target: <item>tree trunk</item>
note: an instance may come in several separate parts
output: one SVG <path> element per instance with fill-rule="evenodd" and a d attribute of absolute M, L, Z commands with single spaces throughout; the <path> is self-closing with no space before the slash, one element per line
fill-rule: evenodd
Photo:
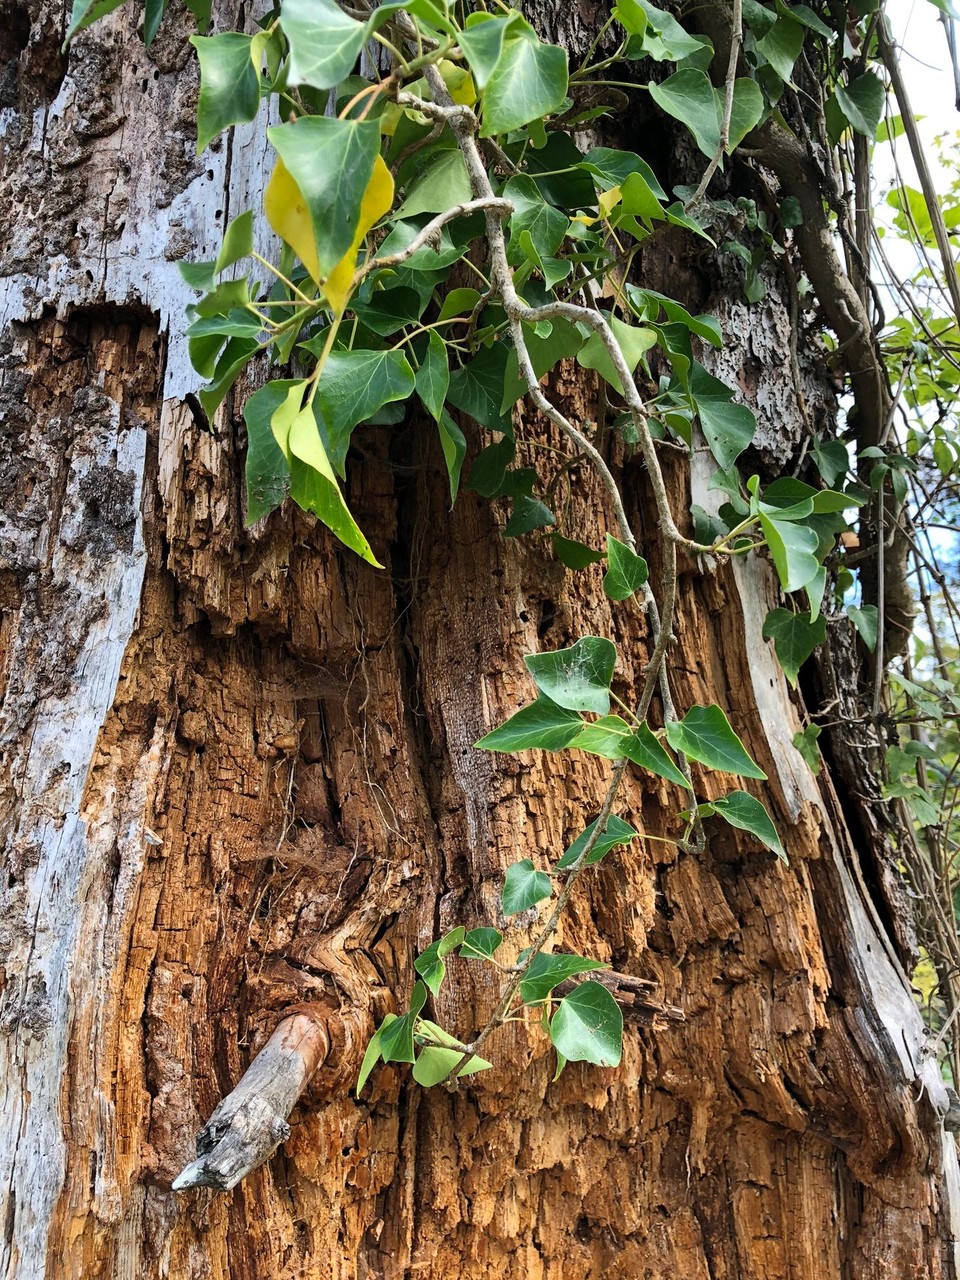
<path fill-rule="evenodd" d="M 684 1015 L 628 1029 L 619 1070 L 570 1065 L 556 1084 L 545 1044 L 510 1026 L 490 1042 L 495 1068 L 453 1093 L 413 1085 L 406 1068 L 380 1067 L 360 1102 L 351 1092 L 368 1035 L 408 993 L 415 954 L 452 924 L 496 925 L 505 866 L 561 851 L 596 813 L 610 765 L 584 754 L 492 756 L 471 745 L 530 697 L 521 655 L 611 633 L 621 652 L 616 691 L 630 699 L 650 648 L 644 626 L 605 600 L 597 568 L 570 575 L 533 539 L 503 540 L 500 506 L 466 492 L 450 511 L 439 448 L 424 422 L 363 429 L 350 461 L 349 500 L 386 570 L 361 563 L 308 517 L 288 508 L 251 532 L 241 528 L 242 388 L 211 436 L 193 416 L 176 257 L 211 258 L 226 220 L 258 201 L 266 149 L 253 126 L 194 160 L 195 67 L 185 14 L 173 7 L 150 54 L 136 35 L 137 7 L 127 4 L 61 54 L 63 5 L 3 0 L 4 251 L 0 582 L 6 872 L 2 887 L 1 1254 L 6 1279 L 394 1277 L 681 1277 L 685 1280 L 944 1279 L 958 1275 L 960 1184 L 953 1136 L 942 1132 L 946 1098 L 899 960 L 895 904 L 837 752 L 815 777 L 791 745 L 801 711 L 759 629 L 778 592 L 769 564 L 756 558 L 711 572 L 684 565 L 673 675 L 678 706 L 719 702 L 770 780 L 764 795 L 791 858 L 786 867 L 738 832 L 711 824 L 700 856 L 652 838 L 610 857 L 578 887 L 559 942 L 651 983 L 656 1000 Z M 805 430 L 790 375 L 789 309 L 776 287 L 754 308 L 680 232 L 643 254 L 642 281 L 720 317 L 730 341 L 722 370 L 758 409 L 765 464 L 781 465 Z M 284 1018 L 304 1007 L 325 1018 L 331 1042 L 275 1156 L 228 1193 L 170 1188 L 195 1155 L 195 1136 Z M 486 970 L 455 960 L 439 1007 L 445 1025 L 469 1036 L 497 999 Z M 635 770 L 624 785 L 622 815 L 651 837 L 677 835 L 671 787 Z M 614 452 L 634 530 L 654 546 L 655 511 L 640 462 Z M 705 460 L 668 470 L 674 512 L 713 501 Z M 592 474 L 581 469 L 578 536 L 598 547 L 611 519 Z M 581 9 L 540 0 L 546 35 L 582 43 Z M 585 417 L 596 417 L 597 384 L 581 373 L 555 387 Z M 814 357 L 800 355 L 809 403 L 820 416 L 832 412 Z M 555 443 L 552 426 L 527 414 L 527 434 Z M 220 5 L 219 30 L 243 16 Z"/>

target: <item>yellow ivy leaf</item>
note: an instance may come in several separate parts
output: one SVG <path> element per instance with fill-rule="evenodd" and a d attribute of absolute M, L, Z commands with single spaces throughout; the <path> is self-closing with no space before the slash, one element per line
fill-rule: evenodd
<path fill-rule="evenodd" d="M 394 184 L 392 176 L 382 157 L 378 155 L 375 161 L 372 175 L 362 198 L 359 223 L 351 247 L 341 260 L 332 270 L 323 285 L 325 296 L 335 314 L 341 315 L 346 307 L 352 292 L 358 250 L 367 233 L 391 208 L 394 197 Z"/>
<path fill-rule="evenodd" d="M 264 207 L 267 220 L 273 231 L 293 249 L 314 281 L 320 283 L 320 269 L 315 236 L 309 210 L 299 188 L 282 161 L 279 158 L 265 193 Z"/>
<path fill-rule="evenodd" d="M 271 430 L 289 466 L 291 459 L 291 451 L 289 441 L 291 426 L 301 411 L 304 392 L 307 384 L 305 380 L 296 383 L 290 387 L 284 399 L 275 410 L 270 421 Z"/>
<path fill-rule="evenodd" d="M 621 202 L 622 198 L 621 186 L 615 186 L 600 194 L 598 198 L 598 207 L 602 216 L 607 218 L 615 206 Z"/>
<path fill-rule="evenodd" d="M 471 73 L 466 69 L 459 66 L 445 59 L 440 61 L 438 68 L 439 72 L 452 99 L 457 104 L 471 106 L 476 103 L 478 95 Z"/>

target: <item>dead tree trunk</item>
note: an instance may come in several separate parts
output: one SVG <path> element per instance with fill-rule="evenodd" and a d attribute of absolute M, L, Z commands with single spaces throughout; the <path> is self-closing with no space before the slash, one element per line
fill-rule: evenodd
<path fill-rule="evenodd" d="M 388 1277 L 667 1277 L 720 1280 L 956 1277 L 959 1191 L 954 1137 L 943 1133 L 944 1095 L 892 940 L 894 911 L 854 798 L 826 767 L 815 778 L 791 745 L 799 710 L 759 629 L 777 591 L 762 560 L 704 575 L 690 562 L 683 575 L 675 690 L 682 704 L 720 702 L 771 780 L 766 798 L 791 857 L 787 868 L 728 829 L 712 828 L 702 857 L 646 840 L 581 882 L 561 941 L 642 980 L 684 1019 L 629 1030 L 619 1071 L 572 1067 L 553 1085 L 547 1053 L 511 1027 L 492 1042 L 496 1068 L 457 1093 L 419 1090 L 400 1069 L 381 1068 L 361 1103 L 350 1094 L 366 1037 L 410 981 L 412 956 L 451 923 L 496 924 L 502 870 L 518 857 L 559 851 L 596 811 L 608 766 L 592 757 L 489 756 L 471 744 L 529 697 L 520 656 L 615 627 L 596 571 L 567 575 L 532 539 L 503 541 L 498 507 L 469 493 L 449 512 L 438 447 L 424 423 L 365 429 L 350 464 L 350 502 L 386 571 L 360 563 L 307 518 L 287 509 L 253 534 L 241 529 L 239 399 L 211 437 L 192 416 L 176 257 L 210 257 L 225 220 L 257 200 L 265 149 L 252 127 L 196 160 L 192 127 L 197 78 L 184 15 L 173 9 L 149 55 L 136 35 L 137 6 L 125 6 L 62 53 L 63 5 L 2 0 L 4 245 L 0 585 L 3 715 L 0 1117 L 1 1272 L 9 1279 Z M 228 1194 L 171 1191 L 201 1128 L 294 1005 L 325 1016 L 330 1048 L 290 1118 L 291 1134 L 276 1155 Z M 740 347 L 729 369 L 759 409 L 766 460 L 784 459 L 804 430 L 789 372 L 789 310 L 775 289 L 754 309 L 678 233 L 643 258 L 644 282 L 719 315 Z M 445 1023 L 469 1034 L 496 999 L 485 973 L 459 961 L 442 1010 Z M 664 834 L 672 808 L 666 783 L 636 772 L 625 788 L 624 816 L 652 835 Z M 639 538 L 655 517 L 639 462 L 614 455 Z M 675 511 L 705 501 L 706 469 L 677 461 L 669 475 Z M 599 546 L 608 524 L 601 493 L 584 471 L 579 536 Z M 646 635 L 620 633 L 619 692 L 629 698 L 647 657 Z M 536 6 L 552 39 L 581 42 L 580 9 L 545 0 Z M 598 387 L 581 374 L 558 389 L 591 417 Z M 803 363 L 808 403 L 831 412 L 812 360 Z"/>

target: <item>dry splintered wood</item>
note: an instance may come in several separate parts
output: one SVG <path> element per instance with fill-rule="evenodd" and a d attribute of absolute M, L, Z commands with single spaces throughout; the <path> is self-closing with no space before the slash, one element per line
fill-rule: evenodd
<path fill-rule="evenodd" d="M 218 1106 L 197 1138 L 197 1158 L 182 1170 L 171 1186 L 178 1193 L 200 1186 L 229 1192 L 241 1179 L 261 1165 L 290 1134 L 289 1115 L 318 1066 L 325 1060 L 331 1046 L 325 1020 L 302 1012 L 283 1019 L 233 1091 Z"/>

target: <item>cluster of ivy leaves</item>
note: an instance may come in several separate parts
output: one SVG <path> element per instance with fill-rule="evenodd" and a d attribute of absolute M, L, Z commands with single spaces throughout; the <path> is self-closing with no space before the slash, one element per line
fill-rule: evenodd
<path fill-rule="evenodd" d="M 723 557 L 766 547 L 790 606 L 772 609 L 763 625 L 790 682 L 825 635 L 824 600 L 843 608 L 854 579 L 836 560 L 838 537 L 870 491 L 854 477 L 846 441 L 819 441 L 813 451 L 820 483 L 784 478 L 767 485 L 737 469 L 757 430 L 754 414 L 697 356 L 724 343 L 718 321 L 630 281 L 632 259 L 658 229 L 670 225 L 745 259 L 745 288 L 757 295 L 757 250 L 729 237 L 719 247 L 713 233 L 728 210 L 721 201 L 685 208 L 681 193 L 668 194 L 647 162 L 633 151 L 577 143 L 602 106 L 609 69 L 635 62 L 650 70 L 645 89 L 659 109 L 683 123 L 704 157 L 721 159 L 773 115 L 807 40 L 842 52 L 845 35 L 804 4 L 743 0 L 745 74 L 727 90 L 711 83 L 714 46 L 650 0 L 618 0 L 601 34 L 616 47 L 570 71 L 566 50 L 542 41 L 520 11 L 431 0 L 386 0 L 360 21 L 331 0 L 284 0 L 250 33 L 193 36 L 201 66 L 197 148 L 275 105 L 283 122 L 265 130 L 273 159 L 262 212 L 277 239 L 270 259 L 254 252 L 255 209 L 232 219 L 215 261 L 181 264 L 184 280 L 201 295 L 189 310 L 190 359 L 206 384 L 198 397 L 211 420 L 250 361 L 264 356 L 285 372 L 245 400 L 247 522 L 261 521 L 287 498 L 315 515 L 346 547 L 376 566 L 376 554 L 345 500 L 343 488 L 352 433 L 363 424 L 398 422 L 415 396 L 437 431 L 454 502 L 461 486 L 511 505 L 503 536 L 547 538 L 560 562 L 575 571 L 607 558 L 604 590 L 613 601 L 627 601 L 647 584 L 646 561 L 611 535 L 602 550 L 570 537 L 555 477 L 519 464 L 513 409 L 526 393 L 504 308 L 472 247 L 486 234 L 478 211 L 446 221 L 414 252 L 408 251 L 427 225 L 476 195 L 454 133 L 416 105 L 433 101 L 427 67 L 436 68 L 452 101 L 474 111 L 480 138 L 491 142 L 489 182 L 513 208 L 504 225 L 515 287 L 529 305 L 578 299 L 588 282 L 606 283 L 600 306 L 629 368 L 649 390 L 646 409 L 659 437 L 692 450 L 699 430 L 717 465 L 712 486 L 725 496 L 718 515 L 692 510 L 700 549 Z M 632 763 L 688 791 L 685 761 L 746 778 L 764 779 L 719 707 L 694 707 L 659 729 L 609 705 L 617 651 L 608 639 L 587 636 L 568 649 L 527 658 L 538 697 L 476 745 L 498 751 L 577 749 Z M 520 985 L 521 1004 L 539 1009 L 559 1057 L 612 1065 L 620 1059 L 621 1014 L 605 986 L 589 979 L 557 1003 L 551 993 L 565 978 L 600 967 L 582 956 L 534 955 Z M 428 990 L 437 994 L 449 953 L 492 962 L 503 939 L 496 929 L 457 929 L 421 954 L 411 1007 L 382 1024 L 370 1046 L 360 1084 L 378 1059 L 415 1062 L 414 1076 L 426 1085 L 446 1077 L 465 1048 L 422 1014 Z M 626 443 L 637 439 L 619 376 L 601 339 L 592 329 L 560 317 L 523 328 L 533 371 L 539 379 L 565 359 L 597 373 Z M 875 135 L 884 109 L 884 83 L 861 61 L 848 72 L 841 56 L 825 110 L 829 133 Z M 546 874 L 527 859 L 508 869 L 501 902 L 505 917 L 538 907 L 597 834 L 587 829 Z M 762 803 L 743 790 L 686 811 L 721 817 L 782 857 L 781 841 Z M 612 816 L 588 854 L 591 865 L 637 833 Z M 75 0 L 69 38 L 122 1 Z M 354 74 L 359 55 L 373 43 L 390 64 L 380 80 Z M 465 419 L 489 434 L 465 479 Z M 847 610 L 867 644 L 877 639 L 876 608 Z M 147 0 L 143 34 L 154 38 L 167 0 Z M 762 254 L 775 243 L 760 214 L 752 226 Z M 202 31 L 209 22 L 209 0 L 189 5 Z M 600 90 L 601 105 L 580 106 L 585 85 Z M 815 735 L 804 735 L 796 746 L 815 762 Z M 789 206 L 779 223 L 788 232 L 801 215 Z M 453 268 L 474 283 L 449 288 Z M 858 20 L 867 21 L 877 4 L 863 0 Z M 472 1057 L 460 1074 L 489 1065 Z"/>

